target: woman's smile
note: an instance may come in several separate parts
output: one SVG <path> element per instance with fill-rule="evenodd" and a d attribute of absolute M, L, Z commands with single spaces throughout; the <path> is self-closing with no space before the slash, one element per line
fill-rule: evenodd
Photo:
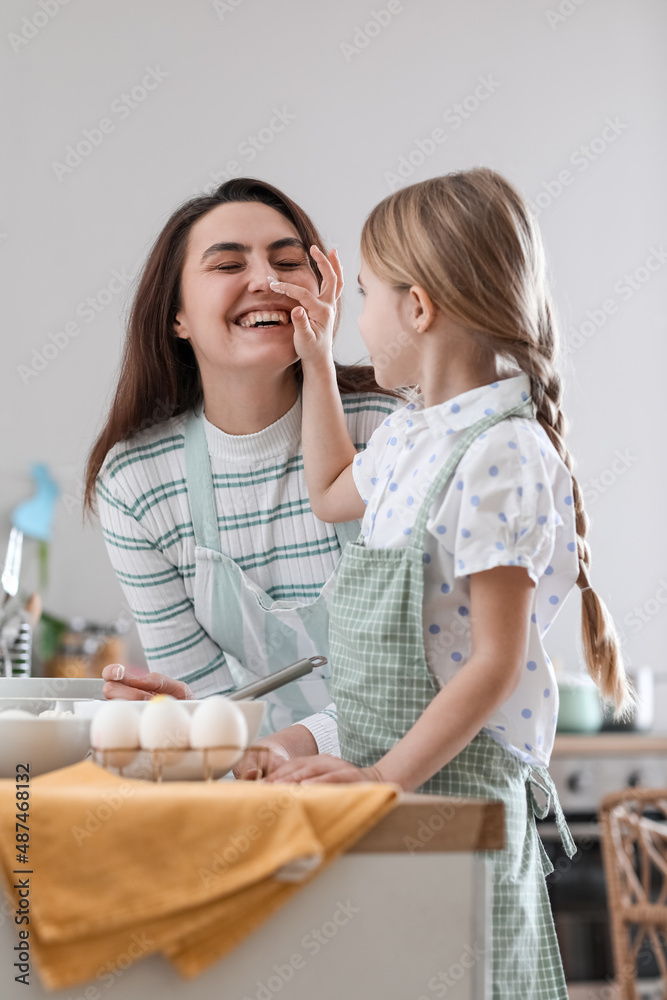
<path fill-rule="evenodd" d="M 279 327 L 292 327 L 290 314 L 283 308 L 270 303 L 268 304 L 258 304 L 237 314 L 232 324 L 244 328 L 273 329 Z"/>

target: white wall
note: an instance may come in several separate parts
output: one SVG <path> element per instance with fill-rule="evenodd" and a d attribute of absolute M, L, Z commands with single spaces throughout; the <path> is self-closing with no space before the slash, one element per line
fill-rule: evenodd
<path fill-rule="evenodd" d="M 6 534 L 10 509 L 30 491 L 26 468 L 35 458 L 50 462 L 64 490 L 53 529 L 52 576 L 45 602 L 52 612 L 112 620 L 123 602 L 97 527 L 81 528 L 80 490 L 83 463 L 112 391 L 131 291 L 129 285 L 88 322 L 81 303 L 108 287 L 113 272 L 133 274 L 170 211 L 194 192 L 224 178 L 225 165 L 281 186 L 307 209 L 340 252 L 352 286 L 358 262 L 357 242 L 364 215 L 391 189 L 389 176 L 438 128 L 445 137 L 410 173 L 406 182 L 480 163 L 500 169 L 538 206 L 552 269 L 555 294 L 571 349 L 567 358 L 567 408 L 572 424 L 570 442 L 589 501 L 594 580 L 626 634 L 626 652 L 632 663 L 663 669 L 667 614 L 664 447 L 665 351 L 665 261 L 653 255 L 650 270 L 642 270 L 647 257 L 667 243 L 664 165 L 667 159 L 663 96 L 667 91 L 664 50 L 667 10 L 661 0 L 478 0 L 464 4 L 434 0 L 316 3 L 311 0 L 197 0 L 68 0 L 3 0 L 2 21 L 5 162 L 0 211 L 0 258 L 4 283 L 0 517 Z M 551 636 L 551 653 L 577 665 L 578 598 L 572 596 Z M 109 131 L 88 156 L 66 173 L 53 165 L 105 118 Z M 363 357 L 352 287 L 339 342 L 343 361 Z M 73 321 L 80 331 L 40 372 L 27 372 L 46 343 Z M 251 160 L 247 138 L 278 122 L 275 108 L 289 119 Z M 151 91 L 132 108 L 118 102 L 152 70 Z M 28 552 L 25 585 L 36 571 Z"/>

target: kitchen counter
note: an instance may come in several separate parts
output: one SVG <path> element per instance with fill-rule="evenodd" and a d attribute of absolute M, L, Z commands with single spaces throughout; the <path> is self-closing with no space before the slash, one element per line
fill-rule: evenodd
<path fill-rule="evenodd" d="M 552 756 L 552 760 L 556 758 L 580 756 L 581 757 L 606 755 L 667 754 L 667 734 L 657 734 L 633 732 L 600 732 L 589 734 L 556 734 Z"/>
<path fill-rule="evenodd" d="M 489 953 L 487 947 L 491 894 L 488 866 L 478 851 L 502 849 L 504 837 L 504 808 L 502 803 L 404 794 L 395 809 L 300 892 L 228 956 L 194 980 L 184 981 L 162 956 L 154 955 L 111 974 L 103 969 L 95 980 L 62 990 L 44 992 L 33 966 L 28 988 L 13 981 L 14 926 L 6 916 L 0 917 L 0 963 L 3 1000 L 34 998 L 60 1000 L 102 1000 L 113 985 L 113 1000 L 145 1000 L 145 996 L 160 996 L 161 1000 L 206 1000 L 269 1000 L 279 993 L 281 1000 L 367 1000 L 375 997 L 390 1000 L 448 995 L 449 1000 L 482 1000 L 489 994 Z M 7 904 L 2 913 L 12 913 Z"/>

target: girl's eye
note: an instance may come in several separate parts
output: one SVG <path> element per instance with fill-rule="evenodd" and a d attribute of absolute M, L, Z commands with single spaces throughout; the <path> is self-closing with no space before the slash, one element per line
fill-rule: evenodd
<path fill-rule="evenodd" d="M 358 293 L 363 296 L 366 294 L 364 290 L 364 289 L 359 286 L 357 289 Z"/>

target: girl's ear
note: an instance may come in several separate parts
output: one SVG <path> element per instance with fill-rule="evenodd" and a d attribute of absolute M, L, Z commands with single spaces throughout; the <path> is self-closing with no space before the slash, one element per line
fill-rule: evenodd
<path fill-rule="evenodd" d="M 409 308 L 411 324 L 417 333 L 424 333 L 430 326 L 436 314 L 436 307 L 428 294 L 421 286 L 414 285 L 409 288 Z"/>

